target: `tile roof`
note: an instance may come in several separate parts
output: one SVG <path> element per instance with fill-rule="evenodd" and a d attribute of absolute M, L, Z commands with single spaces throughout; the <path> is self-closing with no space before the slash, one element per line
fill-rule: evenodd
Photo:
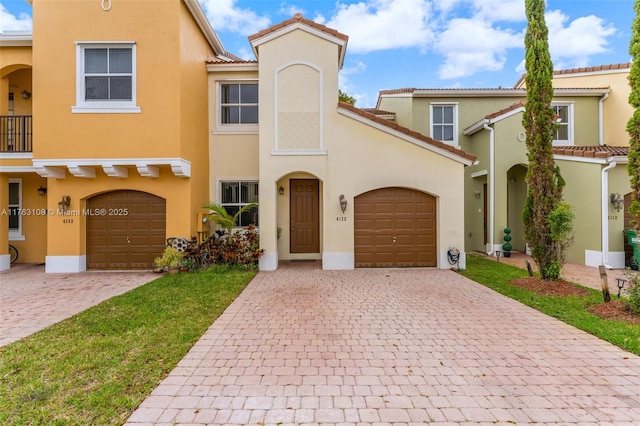
<path fill-rule="evenodd" d="M 594 158 L 607 158 L 613 156 L 627 156 L 630 148 L 626 147 L 602 146 L 598 145 L 596 146 L 557 146 L 552 148 L 553 154 L 577 157 Z"/>
<path fill-rule="evenodd" d="M 587 67 L 576 68 L 561 70 L 554 70 L 554 75 L 564 75 L 584 73 L 589 73 L 605 71 L 618 70 L 630 69 L 633 63 L 629 62 L 630 63 L 624 63 L 603 65 Z M 516 88 L 520 87 L 524 82 L 526 74 L 523 74 L 514 85 L 513 87 Z"/>
<path fill-rule="evenodd" d="M 632 64 L 630 61 L 629 63 L 625 63 L 604 65 L 587 67 L 568 69 L 564 70 L 560 70 L 554 71 L 554 75 L 570 74 L 579 73 L 583 73 L 603 71 L 623 69 L 627 69 L 631 68 Z"/>
<path fill-rule="evenodd" d="M 485 116 L 485 118 L 490 120 L 491 119 L 496 118 L 503 115 L 507 113 L 518 109 L 525 106 L 527 100 L 523 99 L 505 108 Z"/>
<path fill-rule="evenodd" d="M 339 38 L 345 41 L 348 41 L 348 36 L 337 31 L 324 25 L 320 24 L 308 19 L 304 18 L 302 14 L 296 13 L 293 17 L 278 24 L 272 26 L 248 37 L 250 42 L 253 40 L 261 37 L 297 22 L 301 22 L 314 28 L 327 33 L 331 35 Z"/>
<path fill-rule="evenodd" d="M 396 89 L 380 90 L 379 93 L 380 95 L 385 94 L 393 94 L 408 93 L 412 93 L 416 90 L 418 90 L 415 88 L 398 88 L 400 89 Z"/>
<path fill-rule="evenodd" d="M 391 111 L 387 111 L 374 108 L 362 108 L 363 111 L 371 113 L 375 115 L 391 115 L 395 116 L 396 113 Z"/>
<path fill-rule="evenodd" d="M 393 122 L 366 111 L 344 102 L 339 102 L 338 107 L 348 110 L 367 119 L 384 126 L 431 145 L 448 151 L 452 153 L 468 160 L 475 161 L 477 157 L 460 149 L 429 137 Z"/>

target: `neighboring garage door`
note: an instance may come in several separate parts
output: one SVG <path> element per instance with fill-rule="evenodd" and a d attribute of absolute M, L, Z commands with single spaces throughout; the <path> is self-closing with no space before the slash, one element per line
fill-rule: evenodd
<path fill-rule="evenodd" d="M 414 190 L 402 188 L 384 188 L 365 193 L 355 198 L 354 206 L 355 224 L 355 267 L 437 267 L 436 246 L 436 200 L 433 196 Z"/>
<path fill-rule="evenodd" d="M 132 269 L 153 269 L 153 259 L 161 254 L 166 244 L 166 203 L 164 199 L 145 192 L 122 190 L 98 195 L 87 200 L 87 211 L 90 213 L 87 218 L 87 269 L 96 269 L 127 270 Z"/>

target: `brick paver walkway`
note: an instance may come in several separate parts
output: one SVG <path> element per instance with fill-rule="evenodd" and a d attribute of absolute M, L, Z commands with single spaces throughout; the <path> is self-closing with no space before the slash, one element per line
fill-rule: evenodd
<path fill-rule="evenodd" d="M 133 289 L 158 277 L 158 275 L 148 272 L 86 272 L 74 274 L 44 274 L 44 265 L 26 264 L 15 264 L 8 270 L 0 272 L 0 346 L 8 344 L 85 310 L 105 300 Z"/>
<path fill-rule="evenodd" d="M 176 424 L 308 425 L 333 424 L 370 425 L 384 424 L 403 425 L 424 423 L 445 424 L 524 424 L 637 425 L 640 418 L 640 358 L 470 281 L 454 272 L 428 269 L 387 270 L 323 271 L 303 267 L 260 273 L 202 337 L 180 363 L 129 418 L 127 425 Z"/>

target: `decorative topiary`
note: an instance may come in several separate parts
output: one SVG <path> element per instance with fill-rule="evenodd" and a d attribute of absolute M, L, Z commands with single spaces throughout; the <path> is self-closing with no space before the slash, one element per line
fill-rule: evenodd
<path fill-rule="evenodd" d="M 504 255 L 505 257 L 509 257 L 512 249 L 513 248 L 510 242 L 512 239 L 511 235 L 510 237 L 511 229 L 507 227 L 502 231 L 506 234 L 503 238 L 505 242 L 502 246 L 503 252 L 504 250 Z"/>

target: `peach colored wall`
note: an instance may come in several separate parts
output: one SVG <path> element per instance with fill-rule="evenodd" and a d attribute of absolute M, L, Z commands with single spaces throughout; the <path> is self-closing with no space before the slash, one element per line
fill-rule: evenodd
<path fill-rule="evenodd" d="M 180 47 L 180 14 L 181 2 L 177 0 L 159 0 L 152 2 L 130 0 L 113 2 L 110 11 L 103 11 L 98 1 L 33 0 L 34 29 L 33 52 L 34 62 L 39 65 L 33 70 L 33 114 L 38 117 L 38 141 L 33 154 L 40 158 L 173 157 L 180 155 L 180 83 L 179 51 Z M 100 114 L 72 113 L 71 109 L 76 103 L 76 43 L 80 41 L 136 41 L 137 104 L 142 110 L 137 114 Z"/>
<path fill-rule="evenodd" d="M 44 262 L 46 253 L 47 229 L 47 196 L 41 196 L 37 194 L 37 189 L 42 186 L 47 187 L 46 180 L 34 173 L 22 173 L 18 174 L 5 174 L 9 178 L 18 178 L 22 180 L 22 233 L 25 240 L 12 240 L 9 242 L 19 250 L 19 263 L 40 263 Z M 8 204 L 4 203 L 1 205 L 5 206 Z M 5 189 L 4 184 L 0 182 Z"/>
<path fill-rule="evenodd" d="M 66 179 L 48 179 L 47 208 L 57 213 L 48 216 L 48 228 L 47 255 L 54 256 L 86 254 L 86 218 L 81 213 L 86 207 L 86 199 L 98 194 L 121 189 L 143 191 L 166 199 L 166 210 L 167 236 L 191 237 L 194 232 L 196 212 L 191 211 L 191 198 L 190 183 L 188 179 L 174 177 L 169 168 L 161 168 L 159 178 L 152 178 L 137 176 L 135 169 L 129 171 L 129 176 L 126 180 L 108 177 L 98 170 L 96 179 L 74 178 L 68 175 Z M 65 216 L 57 214 L 58 204 L 64 194 L 71 196 L 70 215 Z"/>

